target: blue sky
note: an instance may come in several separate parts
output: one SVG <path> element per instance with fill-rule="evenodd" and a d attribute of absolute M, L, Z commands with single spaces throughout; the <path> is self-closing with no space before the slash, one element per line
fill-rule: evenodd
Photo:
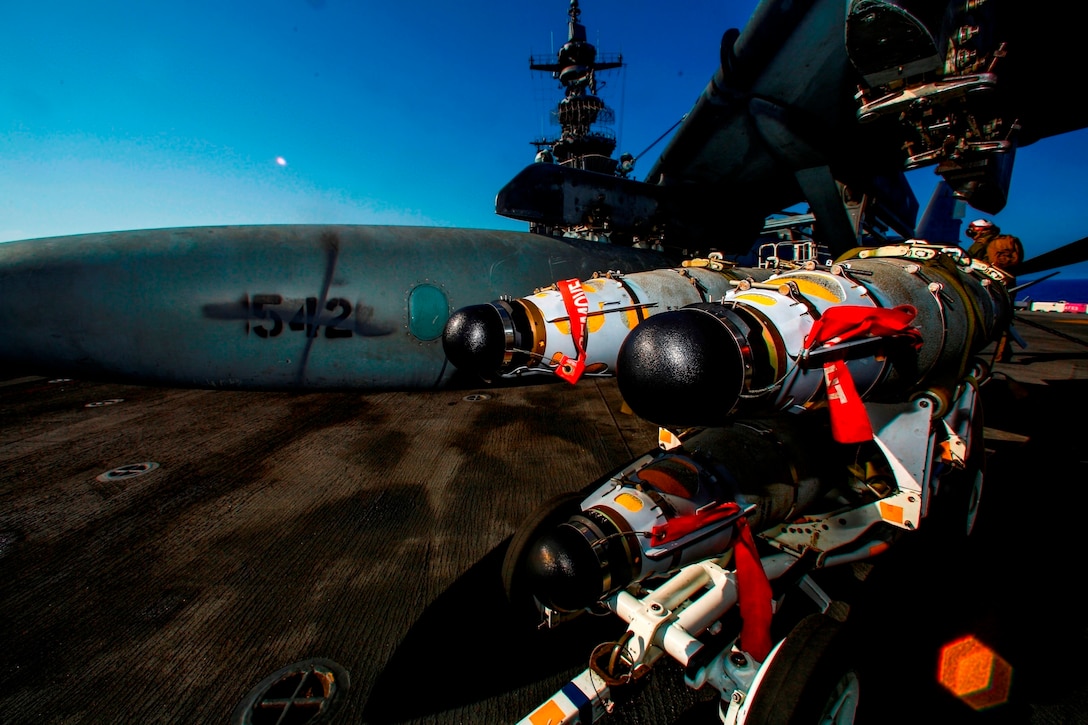
<path fill-rule="evenodd" d="M 0 241 L 100 231 L 191 225 L 299 223 L 415 224 L 524 230 L 526 224 L 495 215 L 494 194 L 536 153 L 529 141 L 554 130 L 546 116 L 562 95 L 556 81 L 527 67 L 530 54 L 552 54 L 566 39 L 567 0 L 465 1 L 457 3 L 320 0 L 97 2 L 9 0 L 0 4 L 0 24 L 6 31 L 0 54 Z M 582 21 L 599 52 L 624 54 L 625 70 L 606 74 L 600 94 L 616 112 L 617 150 L 640 154 L 687 112 L 715 70 L 721 33 L 745 25 L 755 0 L 688 0 L 676 4 L 641 0 L 581 0 Z M 1029 257 L 1088 234 L 1088 224 L 1080 210 L 1088 191 L 1083 165 L 1088 156 L 1088 130 L 1038 142 L 1018 152 L 1009 204 L 995 219 L 1005 230 L 1022 237 Z M 923 168 L 910 176 L 923 205 L 937 177 Z M 634 176 L 649 169 L 661 143 L 644 155 Z M 1086 264 L 1062 274 L 1088 277 Z"/>

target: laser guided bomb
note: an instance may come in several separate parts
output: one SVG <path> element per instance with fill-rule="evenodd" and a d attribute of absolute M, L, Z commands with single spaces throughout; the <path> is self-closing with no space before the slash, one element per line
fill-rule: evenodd
<path fill-rule="evenodd" d="M 853 257 L 821 270 L 814 264 L 733 289 L 719 302 L 696 304 L 649 319 L 626 337 L 617 354 L 618 383 L 625 400 L 640 417 L 666 427 L 721 425 L 736 414 L 807 410 L 828 405 L 834 411 L 851 410 L 860 400 L 895 401 L 922 395 L 932 397 L 942 412 L 979 351 L 1008 328 L 1013 308 L 1005 283 L 1012 278 L 997 268 L 977 263 L 957 249 L 914 242 L 856 251 Z"/>
<path fill-rule="evenodd" d="M 960 249 L 910 242 L 852 251 L 831 265 L 806 264 L 802 268 L 725 281 L 726 293 L 651 314 L 632 328 L 615 351 L 614 369 L 622 395 L 635 413 L 662 427 L 662 445 L 575 493 L 547 502 L 514 534 L 503 565 L 504 587 L 513 602 L 533 606 L 551 626 L 589 610 L 609 609 L 629 624 L 623 638 L 595 649 L 588 669 L 569 684 L 596 706 L 608 701 L 609 691 L 646 673 L 655 660 L 667 654 L 684 666 L 689 686 L 711 685 L 722 691 L 722 722 L 738 722 L 733 693 L 755 694 L 757 673 L 770 665 L 783 640 L 773 641 L 771 624 L 787 591 L 805 591 L 826 620 L 833 600 L 809 577 L 817 570 L 866 559 L 882 552 L 903 533 L 925 526 L 957 536 L 971 532 L 982 483 L 982 438 L 978 388 L 989 372 L 980 352 L 1007 330 L 1012 312 L 1007 273 L 964 256 Z M 503 327 L 505 345 L 473 358 L 497 371 L 527 350 L 517 349 L 518 321 Z M 511 318 L 528 304 L 507 302 L 503 309 Z M 495 332 L 498 313 L 478 330 Z M 731 638 L 719 636 L 727 626 L 737 626 Z M 562 691 L 550 703 L 567 707 Z M 736 606 L 741 617 L 725 617 Z"/>
<path fill-rule="evenodd" d="M 828 493 L 875 500 L 873 491 L 894 492 L 888 481 L 873 489 L 871 473 L 854 480 L 848 475 L 858 453 L 852 446 L 873 440 L 873 418 L 895 420 L 880 408 L 866 409 L 865 400 L 924 411 L 925 430 L 951 413 L 957 428 L 964 427 L 962 397 L 979 352 L 1009 324 L 1012 308 L 1002 273 L 943 247 L 912 243 L 858 251 L 855 257 L 823 269 L 814 265 L 733 286 L 719 302 L 700 302 L 649 317 L 630 332 L 617 351 L 617 379 L 623 397 L 635 413 L 669 430 L 703 428 L 671 451 L 650 455 L 610 477 L 582 502 L 581 510 L 528 546 L 522 565 L 534 597 L 559 612 L 582 609 L 633 582 L 730 549 L 737 534 L 735 523 L 742 516 L 759 532 L 796 518 Z M 927 445 L 928 435 L 897 440 L 895 445 Z"/>
<path fill-rule="evenodd" d="M 728 266 L 719 260 L 708 259 L 694 265 L 632 273 L 606 272 L 587 280 L 563 280 L 521 299 L 503 299 L 462 308 L 453 313 L 444 328 L 443 345 L 447 357 L 458 369 L 473 372 L 485 380 L 555 374 L 573 383 L 583 375 L 614 375 L 618 348 L 631 330 L 651 316 L 699 302 L 706 302 L 724 297 L 734 285 L 768 278 L 774 270 Z"/>

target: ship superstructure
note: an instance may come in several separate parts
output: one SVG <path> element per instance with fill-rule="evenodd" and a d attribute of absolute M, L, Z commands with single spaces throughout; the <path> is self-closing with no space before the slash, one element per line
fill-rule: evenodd
<path fill-rule="evenodd" d="M 631 167 L 611 157 L 617 142 L 613 128 L 615 113 L 596 94 L 603 84 L 598 82 L 597 73 L 624 67 L 622 54 L 598 54 L 596 47 L 587 41 L 585 26 L 579 22 L 581 11 L 577 0 L 570 0 L 568 39 L 554 59 L 549 56 L 530 56 L 530 70 L 552 73 L 566 92 L 553 114 L 553 119 L 561 129 L 558 137 L 542 137 L 531 142 L 537 149 L 537 160 L 608 174 L 628 174 Z"/>

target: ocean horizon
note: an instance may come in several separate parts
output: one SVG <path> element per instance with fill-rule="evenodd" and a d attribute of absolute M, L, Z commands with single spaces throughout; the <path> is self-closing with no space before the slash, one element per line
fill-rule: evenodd
<path fill-rule="evenodd" d="M 1055 276 L 1020 290 L 1016 293 L 1015 301 L 1022 302 L 1030 301 L 1039 302 L 1055 302 L 1060 301 L 1082 303 L 1088 303 L 1088 279 L 1082 278 L 1063 278 L 1061 274 Z M 1028 284 L 1031 280 L 1023 282 L 1018 280 L 1017 286 Z"/>

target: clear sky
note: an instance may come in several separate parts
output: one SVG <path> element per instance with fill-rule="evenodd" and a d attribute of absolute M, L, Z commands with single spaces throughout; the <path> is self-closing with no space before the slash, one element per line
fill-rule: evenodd
<path fill-rule="evenodd" d="M 6 30 L 0 61 L 0 241 L 113 230 L 196 225 L 305 223 L 410 224 L 525 230 L 526 224 L 494 214 L 495 193 L 536 153 L 529 141 L 555 131 L 547 116 L 563 93 L 551 76 L 529 70 L 529 55 L 552 55 L 566 39 L 568 0 L 385 2 L 366 0 L 157 0 L 145 2 L 110 0 L 0 1 L 0 26 Z M 626 69 L 603 74 L 600 95 L 616 112 L 617 151 L 639 155 L 688 111 L 715 71 L 722 31 L 744 25 L 756 0 L 581 0 L 582 21 L 599 53 L 623 53 Z M 994 220 L 1024 240 L 1028 258 L 1088 234 L 1083 205 L 1088 195 L 1088 130 L 1036 143 L 1018 151 L 1009 204 Z M 937 178 L 930 167 L 910 173 L 922 205 Z M 642 155 L 634 176 L 647 172 L 663 143 Z M 1088 263 L 1062 274 L 1088 278 Z"/>

